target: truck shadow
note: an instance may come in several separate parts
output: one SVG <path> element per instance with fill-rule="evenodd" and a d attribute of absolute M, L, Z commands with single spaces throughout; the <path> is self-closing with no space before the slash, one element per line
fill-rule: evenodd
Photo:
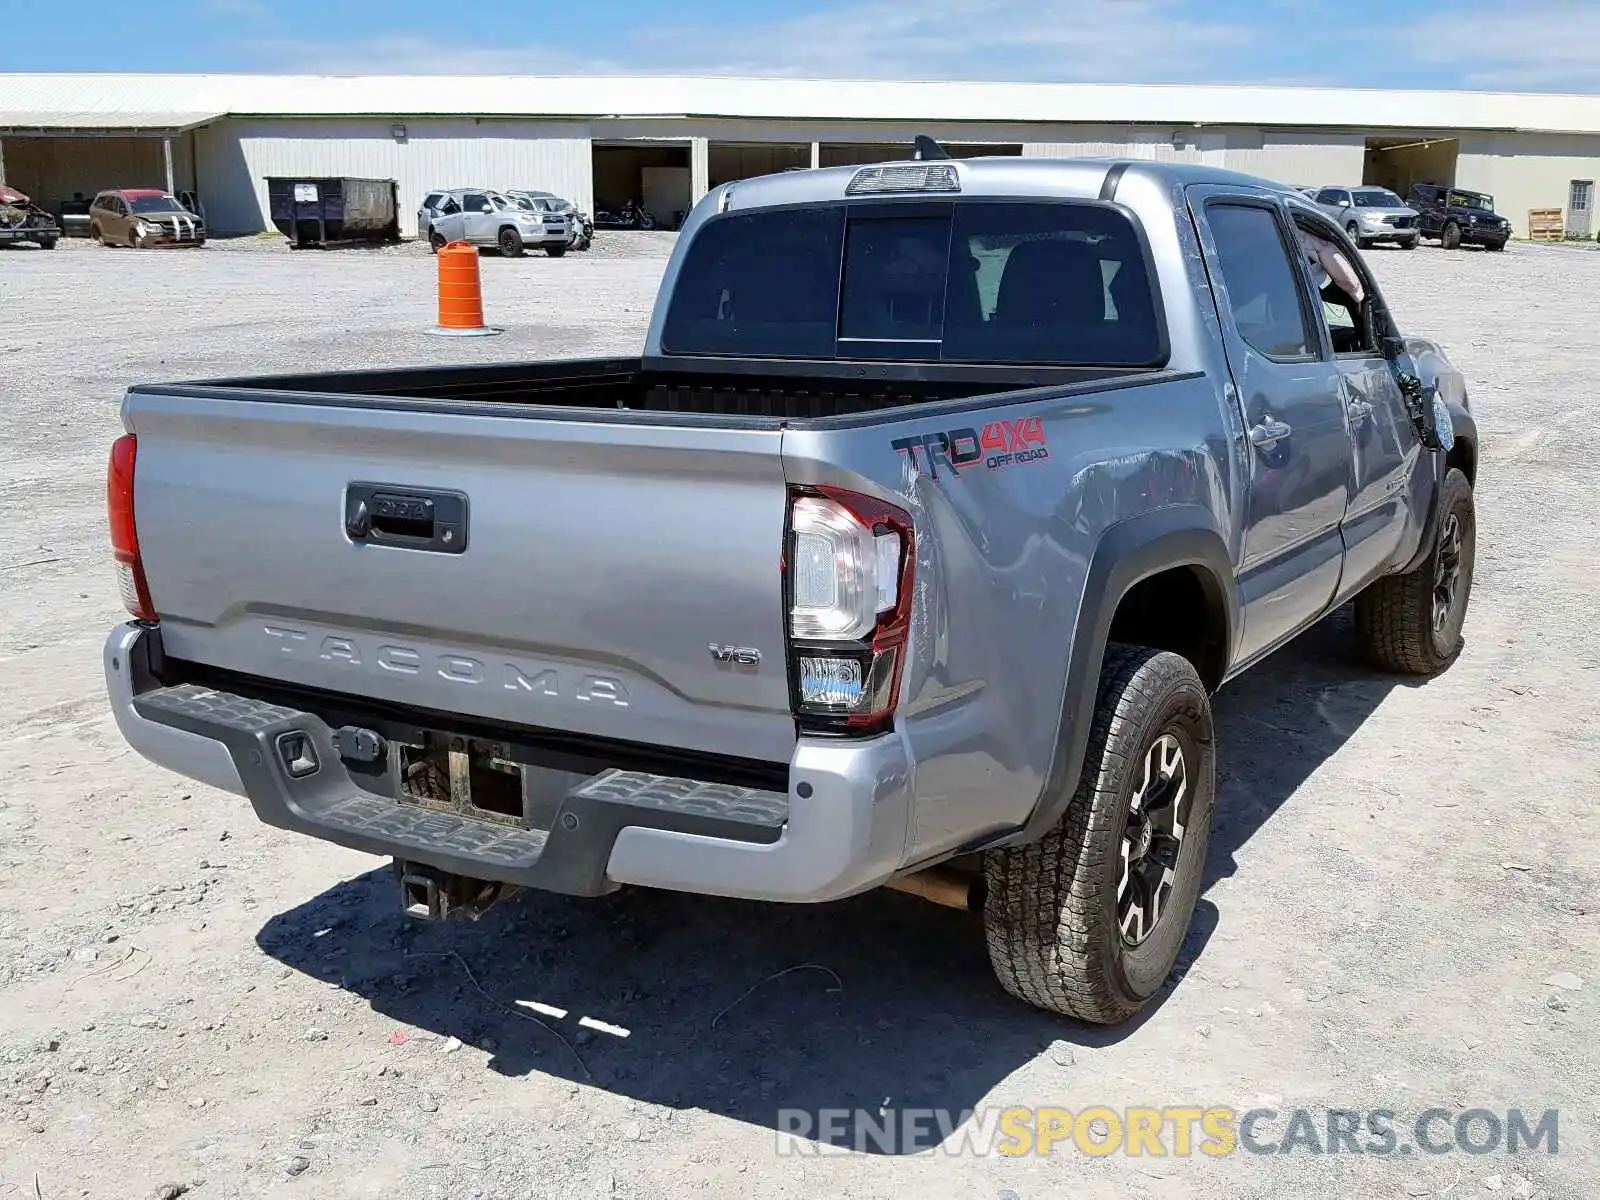
<path fill-rule="evenodd" d="M 1045 1053 L 1063 1063 L 1073 1047 L 1114 1045 L 1157 1016 L 1217 927 L 1218 909 L 1202 897 L 1178 967 L 1161 996 L 1137 1021 L 1115 1029 L 1082 1026 L 1035 1011 L 1003 994 L 989 970 L 978 919 L 887 890 L 823 906 L 789 907 L 631 889 L 594 901 L 527 892 L 498 905 L 477 922 L 416 924 L 401 914 L 393 874 L 385 867 L 344 882 L 265 923 L 256 940 L 266 953 L 295 969 L 364 997 L 375 1011 L 405 1026 L 490 1052 L 490 1068 L 511 1077 L 539 1071 L 675 1110 L 698 1108 L 783 1132 L 808 1132 L 798 1111 L 853 1110 L 840 1127 L 811 1136 L 853 1149 L 898 1154 L 928 1149 L 943 1140 L 936 1118 L 907 1138 L 902 1117 L 916 1110 L 943 1110 L 956 1122 L 1013 1072 Z M 1340 747 L 1398 681 L 1373 675 L 1350 661 L 1348 616 L 1335 618 L 1220 695 L 1216 704 L 1225 764 L 1206 883 L 1232 873 L 1234 854 L 1322 761 Z M 886 1116 L 901 1136 L 878 1137 Z M 854 1121 L 874 1123 L 864 1142 Z"/>

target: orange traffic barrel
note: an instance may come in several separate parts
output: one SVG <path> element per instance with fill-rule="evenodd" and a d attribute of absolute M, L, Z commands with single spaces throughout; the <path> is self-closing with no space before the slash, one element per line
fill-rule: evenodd
<path fill-rule="evenodd" d="M 438 251 L 438 325 L 431 332 L 443 335 L 485 335 L 502 333 L 501 329 L 485 326 L 478 249 L 466 241 L 451 241 Z"/>

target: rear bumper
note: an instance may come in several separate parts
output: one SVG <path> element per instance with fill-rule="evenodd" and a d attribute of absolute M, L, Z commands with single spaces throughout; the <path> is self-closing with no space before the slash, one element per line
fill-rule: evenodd
<path fill-rule="evenodd" d="M 134 750 L 163 767 L 248 798 L 261 821 L 370 853 L 387 855 L 457 874 L 580 895 L 596 895 L 628 883 L 705 894 L 789 902 L 820 902 L 853 894 L 885 882 L 905 858 L 911 815 L 911 772 L 902 739 L 893 734 L 866 741 L 800 739 L 790 763 L 787 794 L 634 772 L 605 772 L 585 778 L 528 766 L 526 788 L 553 782 L 559 789 L 540 820 L 513 826 L 399 801 L 345 766 L 333 744 L 334 730 L 316 714 L 191 684 L 165 686 L 156 678 L 160 634 L 131 623 L 115 630 L 103 651 L 108 693 L 118 727 Z M 303 733 L 315 750 L 317 769 L 306 777 L 293 778 L 278 749 L 281 737 Z"/>

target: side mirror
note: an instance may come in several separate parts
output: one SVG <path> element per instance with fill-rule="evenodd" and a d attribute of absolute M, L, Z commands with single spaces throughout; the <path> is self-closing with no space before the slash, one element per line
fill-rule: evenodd
<path fill-rule="evenodd" d="M 1449 451 L 1454 445 L 1453 423 L 1447 405 L 1436 387 L 1421 388 L 1413 413 L 1420 441 L 1425 448 L 1432 451 Z"/>

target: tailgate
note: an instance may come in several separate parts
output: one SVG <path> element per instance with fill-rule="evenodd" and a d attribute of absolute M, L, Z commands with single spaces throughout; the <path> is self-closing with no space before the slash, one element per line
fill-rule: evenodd
<path fill-rule="evenodd" d="M 425 409 L 366 400 L 351 406 L 150 390 L 129 393 L 124 419 L 139 440 L 134 500 L 142 558 L 169 656 L 266 678 L 449 714 L 745 758 L 787 762 L 796 738 L 786 679 L 780 563 L 786 500 L 778 429 L 637 424 Z M 369 485 L 380 530 L 422 536 L 411 501 L 436 498 L 445 517 L 462 497 L 461 539 L 445 549 L 438 525 L 433 549 L 360 540 L 347 529 L 352 486 Z M 712 654 L 712 646 L 757 649 L 755 666 Z"/>

